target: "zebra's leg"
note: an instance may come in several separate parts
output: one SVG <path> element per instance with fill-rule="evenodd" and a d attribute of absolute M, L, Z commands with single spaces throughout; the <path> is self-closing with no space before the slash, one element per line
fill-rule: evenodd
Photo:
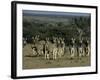
<path fill-rule="evenodd" d="M 61 52 L 57 53 L 59 54 L 59 58 L 61 58 Z"/>
<path fill-rule="evenodd" d="M 41 55 L 45 54 L 44 53 L 42 49 L 41 51 Z"/>
<path fill-rule="evenodd" d="M 60 56 L 61 58 L 64 54 L 64 51 L 65 50 L 61 49 L 61 56 Z"/>
<path fill-rule="evenodd" d="M 38 49 L 37 51 L 37 55 L 40 56 L 41 51 Z"/>
<path fill-rule="evenodd" d="M 82 50 L 82 56 L 84 57 L 85 56 L 85 52 L 83 48 Z"/>
<path fill-rule="evenodd" d="M 65 48 L 64 46 L 62 53 L 62 57 L 63 56 L 65 52 Z"/>
<path fill-rule="evenodd" d="M 88 52 L 87 51 L 87 46 L 85 49 L 85 55 L 86 57 Z"/>
<path fill-rule="evenodd" d="M 47 60 L 51 59 L 50 58 L 48 53 L 47 56 Z"/>
<path fill-rule="evenodd" d="M 56 53 L 54 53 L 54 60 L 56 60 Z"/>
<path fill-rule="evenodd" d="M 72 55 L 73 51 L 71 50 L 70 54 L 70 58 L 72 58 Z"/>
<path fill-rule="evenodd" d="M 86 56 L 89 56 L 89 50 L 87 46 L 86 49 Z"/>
<path fill-rule="evenodd" d="M 81 58 L 81 53 L 80 48 L 78 54 L 79 52 L 79 61 Z"/>
<path fill-rule="evenodd" d="M 53 50 L 53 60 L 55 60 L 55 52 Z"/>
<path fill-rule="evenodd" d="M 87 55 L 85 56 L 89 56 L 90 52 L 88 51 L 87 50 Z"/>
<path fill-rule="evenodd" d="M 75 52 L 72 48 L 71 53 L 71 59 L 73 59 L 74 58 L 74 54 Z"/>
<path fill-rule="evenodd" d="M 90 54 L 90 48 L 88 46 L 88 52 L 87 56 L 91 55 Z"/>
<path fill-rule="evenodd" d="M 59 59 L 61 57 L 60 53 L 60 50 L 58 48 L 58 55 Z"/>
<path fill-rule="evenodd" d="M 45 59 L 47 59 L 47 51 L 45 51 Z"/>
<path fill-rule="evenodd" d="M 53 60 L 56 60 L 57 56 L 57 50 L 55 48 L 53 51 Z"/>
<path fill-rule="evenodd" d="M 45 59 L 49 60 L 49 55 L 48 51 L 45 51 Z"/>
<path fill-rule="evenodd" d="M 82 53 L 80 51 L 79 53 L 79 57 L 81 58 L 82 57 Z"/>
<path fill-rule="evenodd" d="M 57 49 L 55 52 L 55 59 L 57 59 Z"/>

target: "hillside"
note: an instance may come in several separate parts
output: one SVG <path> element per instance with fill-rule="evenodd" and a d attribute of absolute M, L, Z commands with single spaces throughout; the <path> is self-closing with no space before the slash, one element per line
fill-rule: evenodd
<path fill-rule="evenodd" d="M 41 39 L 45 39 L 47 37 L 57 36 L 58 37 L 64 37 L 65 39 L 65 41 L 69 41 L 72 37 L 75 37 L 77 40 L 80 36 L 85 37 L 86 37 L 90 39 L 90 17 L 88 16 L 65 16 L 67 17 L 61 16 L 56 16 L 58 15 L 54 16 L 54 15 L 52 16 L 48 15 L 50 16 L 46 15 L 29 15 L 31 16 L 27 15 L 24 15 L 23 18 L 23 37 L 31 37 L 36 35 L 40 35 Z"/>

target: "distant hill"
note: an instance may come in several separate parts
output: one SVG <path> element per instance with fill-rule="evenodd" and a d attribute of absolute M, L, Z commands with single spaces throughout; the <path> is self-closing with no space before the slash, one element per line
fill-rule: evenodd
<path fill-rule="evenodd" d="M 46 16 L 50 17 L 48 16 L 53 17 L 61 17 L 66 18 L 71 17 L 69 18 L 74 17 L 89 17 L 91 15 L 89 13 L 85 13 L 73 12 L 63 12 L 49 11 L 43 11 L 29 10 L 23 10 L 23 15 L 26 16 Z"/>

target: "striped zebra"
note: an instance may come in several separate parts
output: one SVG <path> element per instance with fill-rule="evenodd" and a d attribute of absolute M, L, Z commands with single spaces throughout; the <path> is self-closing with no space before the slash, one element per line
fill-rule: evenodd
<path fill-rule="evenodd" d="M 33 41 L 33 44 L 36 49 L 35 49 L 37 53 L 37 55 L 44 55 L 44 49 L 45 41 L 43 40 L 39 40 L 39 36 L 34 36 L 36 37 L 32 37 Z M 33 47 L 33 49 L 34 49 L 34 48 Z M 34 53 L 34 50 L 33 51 Z"/>
<path fill-rule="evenodd" d="M 50 59 L 50 55 L 52 55 L 53 60 L 57 59 L 57 49 L 58 51 L 57 44 L 55 42 L 53 43 L 48 39 L 50 38 L 46 38 L 45 51 L 45 59 L 49 59 L 48 60 Z"/>
<path fill-rule="evenodd" d="M 88 56 L 89 56 L 91 51 L 90 46 L 89 40 L 86 40 L 85 46 L 86 45 L 85 51 L 85 55 Z"/>
<path fill-rule="evenodd" d="M 27 43 L 27 38 L 23 38 L 23 48 Z"/>
<path fill-rule="evenodd" d="M 65 45 L 64 38 L 59 38 L 58 40 L 57 38 L 57 43 L 58 47 L 57 45 L 58 51 L 58 57 L 60 57 L 60 58 L 64 55 L 65 49 Z"/>
<path fill-rule="evenodd" d="M 72 38 L 71 40 L 71 44 L 70 53 L 70 57 L 71 59 L 74 58 L 76 50 L 75 43 L 75 38 Z"/>
<path fill-rule="evenodd" d="M 85 56 L 85 48 L 83 42 L 83 38 L 79 40 L 78 53 L 80 59 L 82 56 Z"/>

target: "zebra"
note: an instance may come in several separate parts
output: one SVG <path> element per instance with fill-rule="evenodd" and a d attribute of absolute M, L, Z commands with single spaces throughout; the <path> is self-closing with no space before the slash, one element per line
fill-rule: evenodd
<path fill-rule="evenodd" d="M 90 51 L 92 51 L 90 49 L 89 40 L 86 40 L 85 47 L 86 45 L 85 50 L 85 55 L 88 56 L 90 55 Z"/>
<path fill-rule="evenodd" d="M 23 38 L 23 49 L 24 47 L 27 43 L 27 38 Z"/>
<path fill-rule="evenodd" d="M 37 51 L 35 46 L 33 45 L 30 47 L 32 48 L 32 52 L 33 56 L 36 56 L 37 55 Z"/>
<path fill-rule="evenodd" d="M 72 60 L 75 56 L 76 51 L 75 42 L 75 38 L 71 38 L 71 42 L 70 53 L 70 57 Z"/>
<path fill-rule="evenodd" d="M 60 58 L 64 55 L 65 49 L 65 45 L 64 38 L 58 38 L 57 41 L 58 53 L 58 57 L 60 57 Z"/>
<path fill-rule="evenodd" d="M 85 50 L 83 42 L 83 38 L 79 40 L 78 53 L 78 54 L 80 58 L 85 55 L 85 51 L 84 48 Z"/>
<path fill-rule="evenodd" d="M 62 55 L 64 55 L 65 49 L 65 44 L 64 40 L 66 39 L 62 38 L 61 43 L 62 51 Z"/>
<path fill-rule="evenodd" d="M 49 59 L 48 60 L 50 59 L 50 55 L 52 55 L 53 60 L 56 60 L 57 58 L 57 50 L 58 50 L 56 42 L 55 44 L 55 39 L 54 41 L 53 39 L 54 43 L 50 42 L 49 38 L 46 38 L 45 51 L 45 59 Z"/>
<path fill-rule="evenodd" d="M 36 37 L 32 37 L 33 41 L 33 44 L 36 49 L 37 55 L 40 55 L 38 56 L 43 55 L 44 55 L 44 49 L 45 41 L 44 40 L 40 40 L 39 37 L 39 35 L 34 36 Z"/>

